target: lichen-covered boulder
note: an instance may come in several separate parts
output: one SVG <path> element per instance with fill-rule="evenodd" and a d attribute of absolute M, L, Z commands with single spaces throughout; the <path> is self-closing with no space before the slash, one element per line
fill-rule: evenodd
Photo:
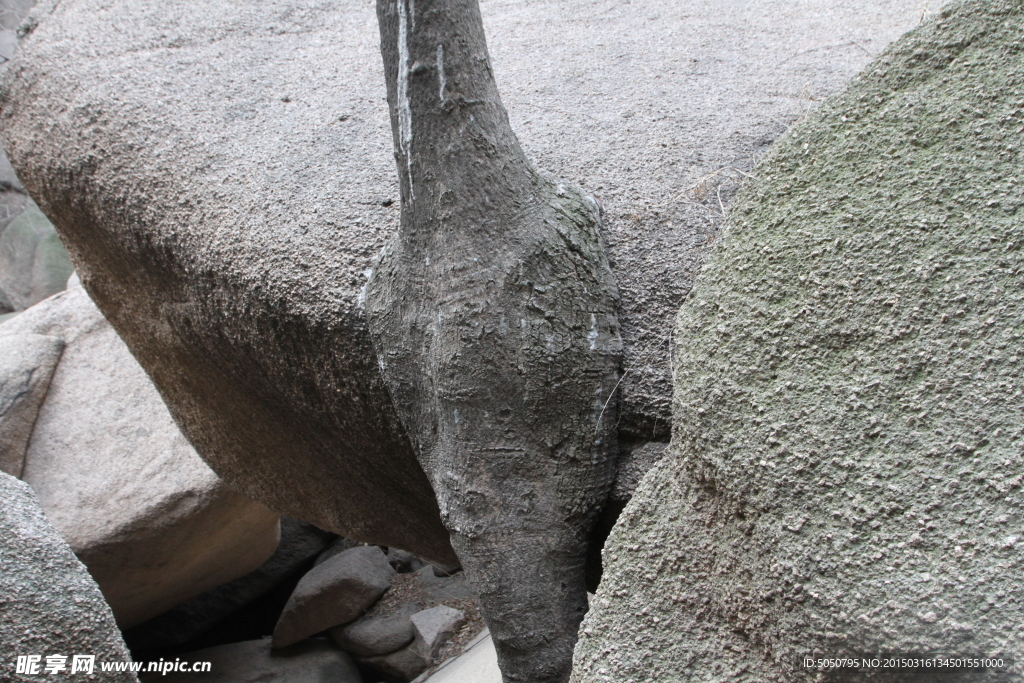
<path fill-rule="evenodd" d="M 886 51 L 842 94 L 821 107 L 775 146 L 737 201 L 722 239 L 679 314 L 675 343 L 675 424 L 672 451 L 645 477 L 605 548 L 606 575 L 576 648 L 573 681 L 812 681 L 822 672 L 803 666 L 803 657 L 928 656 L 1002 656 L 1016 668 L 953 672 L 868 669 L 845 672 L 842 680 L 1024 680 L 1024 469 L 1021 402 L 1024 334 L 1024 251 L 1021 246 L 1024 121 L 1024 4 L 1016 0 L 953 4 Z"/>

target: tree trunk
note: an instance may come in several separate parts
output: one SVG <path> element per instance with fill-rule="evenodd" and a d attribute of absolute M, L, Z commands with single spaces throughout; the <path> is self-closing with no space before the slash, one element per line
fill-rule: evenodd
<path fill-rule="evenodd" d="M 436 493 L 454 547 L 480 597 L 506 682 L 553 682 L 567 680 L 578 626 L 587 608 L 584 574 L 588 532 L 614 478 L 616 408 L 612 399 L 619 372 L 621 345 L 615 311 L 617 292 L 599 234 L 599 206 L 576 188 L 546 180 L 530 165 L 510 127 L 493 79 L 477 0 L 378 0 L 378 14 L 402 201 L 401 230 L 379 258 L 368 285 L 366 303 L 372 337 L 387 385 Z"/>

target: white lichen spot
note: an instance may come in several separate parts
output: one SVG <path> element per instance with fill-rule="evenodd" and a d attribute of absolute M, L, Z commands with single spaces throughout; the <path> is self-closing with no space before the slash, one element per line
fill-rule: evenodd
<path fill-rule="evenodd" d="M 439 83 L 439 98 L 443 104 L 446 99 L 446 77 L 444 67 L 444 51 L 442 45 L 437 45 L 437 64 Z"/>
<path fill-rule="evenodd" d="M 372 277 L 373 269 L 369 268 L 361 274 L 367 279 L 364 283 L 357 297 L 357 305 L 360 310 L 364 310 L 370 277 Z"/>
<path fill-rule="evenodd" d="M 459 424 L 461 420 L 461 417 L 459 412 L 458 409 L 455 409 L 453 415 L 455 424 Z"/>
<path fill-rule="evenodd" d="M 596 324 L 596 314 L 591 314 L 591 328 L 588 334 L 589 346 L 592 351 L 596 349 L 596 342 L 598 338 L 598 334 Z"/>
<path fill-rule="evenodd" d="M 413 137 L 411 108 L 408 94 L 410 70 L 408 40 L 410 11 L 404 0 L 397 0 L 397 6 L 399 18 L 398 50 L 399 54 L 398 75 L 398 113 L 400 140 L 400 145 L 405 156 L 410 192 L 410 199 L 414 199 L 414 190 L 411 154 Z"/>

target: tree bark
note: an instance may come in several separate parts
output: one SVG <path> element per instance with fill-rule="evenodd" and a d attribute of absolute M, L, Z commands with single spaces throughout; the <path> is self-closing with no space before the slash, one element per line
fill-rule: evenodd
<path fill-rule="evenodd" d="M 616 287 L 601 243 L 599 205 L 576 188 L 544 179 L 530 164 L 510 126 L 493 78 L 477 0 L 378 0 L 378 13 L 402 203 L 400 231 L 382 253 L 368 282 L 366 301 L 371 333 L 385 380 L 437 496 L 454 547 L 480 597 L 484 616 L 491 630 L 506 683 L 567 681 L 578 626 L 587 608 L 584 574 L 588 532 L 614 477 L 616 403 L 613 399 L 621 360 Z"/>

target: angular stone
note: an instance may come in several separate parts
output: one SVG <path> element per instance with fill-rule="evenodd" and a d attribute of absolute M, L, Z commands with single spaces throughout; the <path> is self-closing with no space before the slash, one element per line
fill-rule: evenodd
<path fill-rule="evenodd" d="M 47 660 L 41 660 L 38 675 L 15 674 L 15 656 L 61 654 L 67 655 L 69 672 L 74 654 L 95 655 L 94 676 L 75 675 L 83 680 L 101 680 L 99 664 L 103 662 L 129 662 L 131 658 L 114 621 L 114 616 L 87 570 L 47 521 L 43 511 L 29 486 L 6 474 L 0 473 L 0 564 L 0 637 L 4 650 L 3 681 L 38 681 L 49 677 L 41 670 Z M 102 673 L 102 680 L 120 682 L 138 681 L 133 673 Z"/>
<path fill-rule="evenodd" d="M 406 608 L 386 617 L 364 617 L 348 625 L 332 628 L 329 633 L 334 642 L 347 651 L 358 657 L 369 657 L 389 654 L 412 642 L 415 634 L 411 617 L 415 612 L 415 608 Z"/>
<path fill-rule="evenodd" d="M 425 659 L 432 660 L 436 657 L 440 649 L 457 631 L 466 622 L 465 615 L 462 611 L 443 605 L 418 612 L 411 617 L 414 630 L 414 646 Z"/>
<path fill-rule="evenodd" d="M 52 375 L 64 346 L 63 340 L 52 336 L 21 334 L 17 335 L 0 336 L 0 470 L 16 477 L 21 477 L 28 442 L 35 424 L 39 408 L 46 394 Z"/>
<path fill-rule="evenodd" d="M 14 310 L 23 310 L 64 289 L 73 269 L 65 249 L 51 223 L 36 206 L 31 205 L 4 229 L 0 238 L 0 286 Z"/>
<path fill-rule="evenodd" d="M 773 148 L 733 207 L 728 228 L 679 314 L 674 347 L 675 420 L 671 450 L 643 479 L 605 547 L 606 572 L 576 646 L 572 681 L 786 681 L 1024 681 L 1024 549 L 1019 536 L 1024 507 L 1020 379 L 1024 373 L 1024 250 L 1019 248 L 1024 211 L 1021 47 L 1024 43 L 1024 5 L 1018 0 L 971 1 L 951 4 L 885 51 L 840 95 L 813 112 Z M 984 671 L 817 671 L 803 667 L 801 658 L 814 652 L 830 658 L 967 652 L 1016 664 Z"/>
<path fill-rule="evenodd" d="M 363 546 L 347 550 L 316 566 L 302 578 L 290 598 L 274 630 L 273 643 L 275 648 L 285 647 L 334 626 L 353 621 L 376 602 L 390 587 L 390 579 L 395 573 L 382 550 L 375 546 Z"/>
<path fill-rule="evenodd" d="M 126 640 L 133 651 L 156 652 L 182 644 L 202 635 L 239 610 L 260 598 L 284 581 L 296 579 L 296 572 L 301 572 L 334 536 L 309 524 L 289 518 L 282 518 L 280 542 L 273 555 L 257 569 L 237 579 L 211 589 L 125 632 Z"/>
<path fill-rule="evenodd" d="M 43 301 L 0 326 L 0 338 L 33 334 L 61 337 L 66 344 L 39 412 L 27 450 L 22 478 L 33 487 L 49 520 L 90 570 L 122 627 L 129 627 L 163 612 L 197 594 L 245 574 L 260 566 L 275 551 L 278 535 L 277 514 L 229 489 L 199 458 L 178 429 L 149 379 L 81 287 Z"/>
<path fill-rule="evenodd" d="M 156 673 L 140 676 L 143 683 L 192 683 L 199 681 L 210 683 L 361 683 L 362 679 L 350 656 L 325 639 L 312 639 L 281 650 L 271 649 L 270 637 L 258 640 L 249 641 L 213 647 L 183 655 L 180 659 L 185 662 L 210 662 L 210 671 L 206 673 L 181 672 L 164 675 Z"/>

